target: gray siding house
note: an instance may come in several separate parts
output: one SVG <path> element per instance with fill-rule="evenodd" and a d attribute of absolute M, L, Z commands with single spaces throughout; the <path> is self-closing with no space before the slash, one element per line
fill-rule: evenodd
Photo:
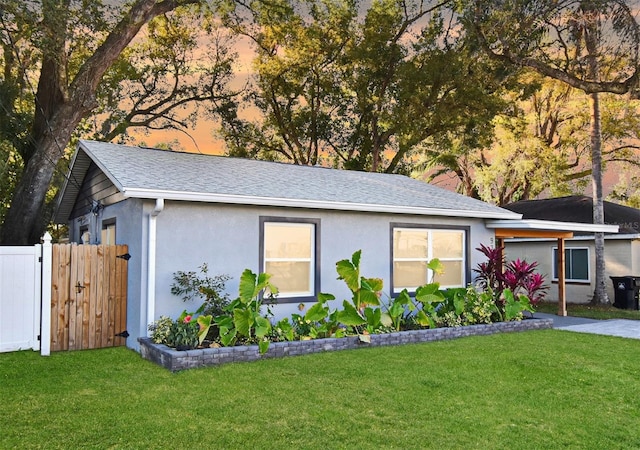
<path fill-rule="evenodd" d="M 567 196 L 547 199 L 522 201 L 506 205 L 505 208 L 521 214 L 525 220 L 568 221 L 574 222 L 574 235 L 565 241 L 565 277 L 567 300 L 576 303 L 585 303 L 591 300 L 595 287 L 595 244 L 593 232 L 587 231 L 578 231 L 578 224 L 593 224 L 593 201 L 591 197 L 583 196 Z M 605 223 L 619 227 L 616 231 L 605 233 L 605 259 L 608 295 L 610 300 L 615 301 L 616 287 L 609 277 L 640 276 L 640 210 L 606 201 L 604 205 Z M 557 261 L 558 246 L 555 239 L 520 238 L 505 241 L 506 253 L 507 257 L 526 259 L 539 262 L 539 272 L 549 275 L 548 279 L 555 285 L 558 281 L 558 267 Z M 556 290 L 551 289 L 547 298 L 552 301 L 557 301 Z"/>
<path fill-rule="evenodd" d="M 128 244 L 130 252 L 127 321 L 129 346 L 137 348 L 137 337 L 147 335 L 147 326 L 161 315 L 177 317 L 184 308 L 195 310 L 200 304 L 186 304 L 170 292 L 174 272 L 196 270 L 203 262 L 208 264 L 210 274 L 228 274 L 233 278 L 226 284 L 232 299 L 237 292 L 239 277 L 244 269 L 273 274 L 272 282 L 281 289 L 277 304 L 273 309 L 277 318 L 297 312 L 299 304 L 311 305 L 319 291 L 336 295 L 336 306 L 350 295 L 342 281 L 337 280 L 335 263 L 362 249 L 362 275 L 383 278 L 386 295 L 392 296 L 404 288 L 411 290 L 427 281 L 428 275 L 424 262 L 437 257 L 444 263 L 446 271 L 438 280 L 443 286 L 465 286 L 472 281 L 472 270 L 483 258 L 475 249 L 481 244 L 494 245 L 495 231 L 487 225 L 492 221 L 517 222 L 522 215 L 400 175 L 369 173 L 177 152 L 81 140 L 72 162 L 69 176 L 60 197 L 55 221 L 69 224 L 71 242 Z"/>

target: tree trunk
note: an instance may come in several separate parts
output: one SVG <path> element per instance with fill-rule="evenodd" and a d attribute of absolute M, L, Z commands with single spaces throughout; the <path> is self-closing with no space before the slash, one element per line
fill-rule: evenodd
<path fill-rule="evenodd" d="M 604 212 L 602 180 L 601 119 L 599 100 L 599 94 L 597 92 L 589 94 L 591 110 L 591 133 L 590 140 L 591 147 L 593 202 L 593 224 L 605 224 Z M 591 1 L 580 2 L 580 7 L 586 19 L 582 31 L 587 52 L 587 59 L 588 75 L 591 80 L 598 81 L 600 76 L 600 69 L 598 61 L 598 34 L 603 30 L 599 30 L 598 13 L 596 5 Z M 608 304 L 609 300 L 606 288 L 605 272 L 606 274 L 604 233 L 595 233 L 594 237 L 596 266 L 595 271 L 595 288 L 592 303 Z"/>
<path fill-rule="evenodd" d="M 58 163 L 63 156 L 72 134 L 79 123 L 96 105 L 96 92 L 104 74 L 145 24 L 154 17 L 172 10 L 182 4 L 194 3 L 198 0 L 137 0 L 123 16 L 100 47 L 85 61 L 74 79 L 67 87 L 61 84 L 68 81 L 63 74 L 63 60 L 56 56 L 57 47 L 65 48 L 64 42 L 54 42 L 53 46 L 46 49 L 50 54 L 44 56 L 36 100 L 36 125 L 32 131 L 31 140 L 34 144 L 27 155 L 28 161 L 19 183 L 14 193 L 2 227 L 0 245 L 29 245 L 38 242 L 46 226 L 46 219 L 42 215 L 46 195 Z M 58 26 L 54 18 L 50 17 L 43 23 L 44 31 L 55 35 L 56 30 L 47 30 L 46 27 Z M 64 30 L 57 30 L 58 35 L 63 36 Z M 51 9 L 49 14 L 54 14 L 56 9 Z M 56 77 L 52 85 L 51 76 Z M 49 90 L 53 85 L 55 92 Z M 50 7 L 56 3 L 46 4 Z M 83 180 L 73 180 L 79 183 Z"/>
<path fill-rule="evenodd" d="M 602 176 L 602 165 L 600 116 L 599 97 L 598 93 L 590 94 L 591 106 L 591 147 L 592 169 L 593 203 L 593 220 L 594 224 L 605 224 L 603 199 Z M 605 259 L 604 254 L 605 250 L 604 233 L 595 233 L 595 255 L 596 259 L 595 276 L 595 288 L 592 303 L 610 303 L 606 289 L 605 270 Z"/>

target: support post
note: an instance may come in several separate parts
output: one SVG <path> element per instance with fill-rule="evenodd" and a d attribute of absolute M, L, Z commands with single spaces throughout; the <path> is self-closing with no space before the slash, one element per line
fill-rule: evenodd
<path fill-rule="evenodd" d="M 564 238 L 558 238 L 558 248 L 556 265 L 558 272 L 558 316 L 567 316 L 566 302 L 565 275 L 565 253 Z"/>
<path fill-rule="evenodd" d="M 40 350 L 41 356 L 50 356 L 51 332 L 51 301 L 52 279 L 52 236 L 47 231 L 43 238 L 43 243 L 41 247 L 42 251 L 42 263 L 41 267 L 42 271 L 41 286 L 41 312 L 40 335 Z"/>

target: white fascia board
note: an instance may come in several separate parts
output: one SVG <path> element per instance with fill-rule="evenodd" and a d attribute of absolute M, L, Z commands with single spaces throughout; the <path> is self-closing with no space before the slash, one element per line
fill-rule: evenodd
<path fill-rule="evenodd" d="M 507 242 L 515 243 L 538 242 L 555 242 L 558 240 L 554 238 L 509 238 L 504 240 Z M 610 235 L 608 234 L 603 237 L 607 240 L 640 240 L 640 234 L 614 234 Z M 580 235 L 565 239 L 566 242 L 575 241 L 594 241 L 594 235 Z"/>
<path fill-rule="evenodd" d="M 335 210 L 369 212 L 422 215 L 495 219 L 512 219 L 521 218 L 520 214 L 510 212 L 506 213 L 500 213 L 485 211 L 418 207 L 339 202 L 281 198 L 205 193 L 195 192 L 167 191 L 137 188 L 125 188 L 122 191 L 125 197 L 172 200 L 215 203 L 286 207 L 327 210 Z"/>
<path fill-rule="evenodd" d="M 502 228 L 520 230 L 556 231 L 569 231 L 576 232 L 580 231 L 587 232 L 592 232 L 617 233 L 620 228 L 616 225 L 600 225 L 583 223 L 565 222 L 551 221 L 531 219 L 523 219 L 519 220 L 502 220 L 486 221 L 487 228 L 493 229 Z"/>

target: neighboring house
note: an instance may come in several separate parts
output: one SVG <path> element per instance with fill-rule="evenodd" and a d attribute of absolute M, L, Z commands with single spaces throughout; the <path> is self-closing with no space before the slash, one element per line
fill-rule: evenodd
<path fill-rule="evenodd" d="M 333 306 L 338 307 L 350 294 L 342 281 L 337 280 L 335 262 L 352 256 L 356 250 L 362 250 L 362 275 L 383 278 L 386 295 L 392 296 L 405 288 L 412 290 L 430 279 L 424 262 L 438 257 L 445 265 L 445 273 L 435 278 L 445 287 L 465 286 L 472 281 L 472 270 L 484 257 L 475 250 L 480 244 L 493 245 L 496 234 L 490 222 L 515 223 L 520 218 L 519 214 L 400 175 L 348 171 L 135 147 L 88 141 L 81 141 L 72 162 L 69 176 L 61 193 L 56 218 L 57 223 L 69 223 L 71 242 L 128 244 L 130 252 L 127 315 L 128 345 L 137 348 L 137 336 L 147 335 L 147 325 L 161 315 L 177 317 L 183 309 L 195 310 L 200 304 L 186 304 L 169 292 L 176 271 L 195 271 L 203 262 L 208 264 L 210 274 L 228 274 L 233 278 L 226 284 L 232 299 L 237 292 L 239 278 L 244 269 L 273 274 L 272 282 L 281 290 L 273 313 L 280 318 L 297 311 L 300 303 L 310 306 L 319 292 L 333 293 L 337 299 Z"/>
<path fill-rule="evenodd" d="M 604 206 L 605 223 L 619 226 L 619 233 L 605 233 L 605 253 L 608 298 L 613 302 L 615 298 L 614 285 L 608 277 L 613 276 L 640 276 L 640 210 L 605 201 Z M 576 231 L 573 238 L 565 239 L 565 259 L 566 299 L 570 302 L 582 303 L 591 301 L 595 287 L 595 249 L 593 233 Z M 593 207 L 592 198 L 584 196 L 570 196 L 557 198 L 516 202 L 505 206 L 505 208 L 523 215 L 523 219 L 535 219 L 593 224 Z M 558 268 L 556 262 L 558 245 L 555 239 L 511 239 L 506 241 L 506 253 L 508 258 L 519 258 L 538 262 L 540 272 L 547 274 L 549 279 L 556 283 L 558 278 Z M 557 300 L 556 290 L 552 289 L 549 296 L 549 300 Z"/>

